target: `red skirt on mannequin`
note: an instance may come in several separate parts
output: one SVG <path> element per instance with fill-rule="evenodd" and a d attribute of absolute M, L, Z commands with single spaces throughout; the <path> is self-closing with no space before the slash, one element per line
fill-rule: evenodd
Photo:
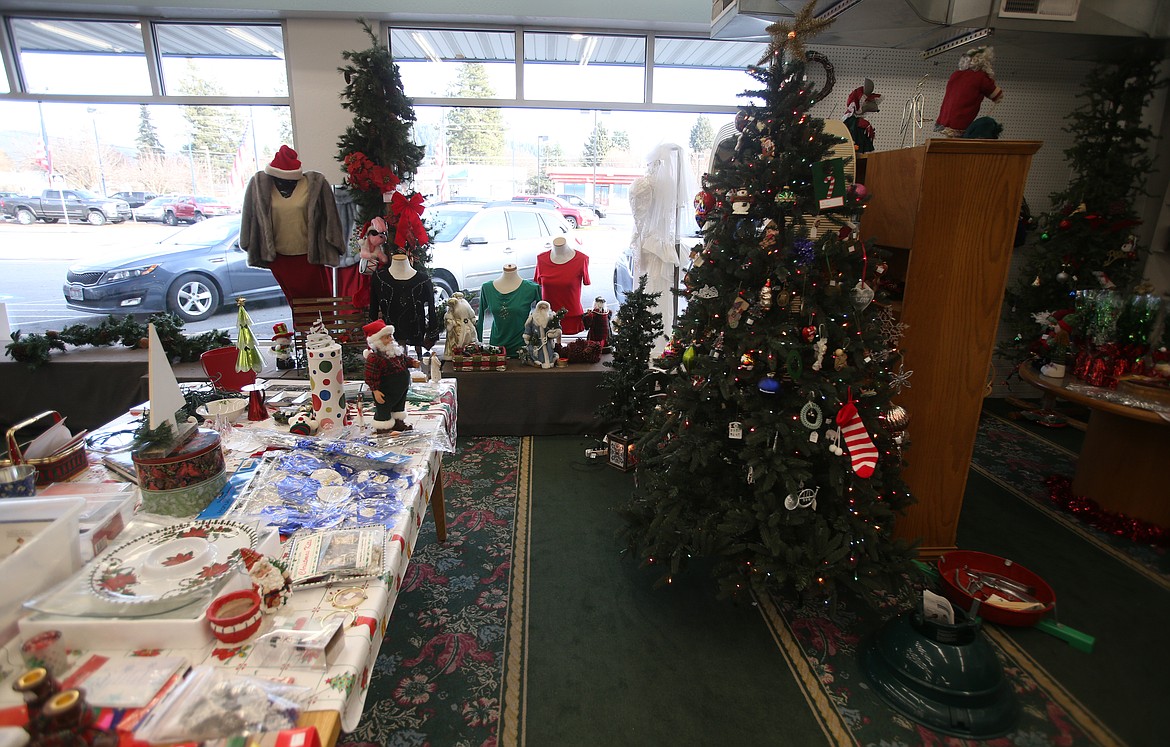
<path fill-rule="evenodd" d="M 327 298 L 333 296 L 332 275 L 332 268 L 326 266 L 309 264 L 307 255 L 278 255 L 269 268 L 290 304 L 293 298 Z"/>
<path fill-rule="evenodd" d="M 337 269 L 337 297 L 352 297 L 354 307 L 363 311 L 368 309 L 370 301 L 370 276 L 363 274 L 359 271 L 359 264 Z"/>

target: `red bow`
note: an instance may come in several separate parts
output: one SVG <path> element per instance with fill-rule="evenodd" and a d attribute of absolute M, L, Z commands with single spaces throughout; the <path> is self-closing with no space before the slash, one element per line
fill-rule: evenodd
<path fill-rule="evenodd" d="M 410 198 L 406 198 L 401 192 L 395 192 L 392 197 L 390 205 L 390 211 L 397 219 L 395 242 L 398 246 L 405 248 L 412 238 L 417 246 L 429 243 L 429 238 L 421 219 L 424 208 L 423 204 L 424 198 L 422 194 L 415 192 Z"/>

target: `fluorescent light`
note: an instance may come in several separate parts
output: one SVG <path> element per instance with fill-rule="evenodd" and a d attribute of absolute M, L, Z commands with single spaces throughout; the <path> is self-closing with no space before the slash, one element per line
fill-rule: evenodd
<path fill-rule="evenodd" d="M 279 50 L 275 49 L 252 34 L 242 29 L 234 27 L 225 27 L 226 32 L 240 40 L 277 57 L 283 59 L 283 53 Z"/>
<path fill-rule="evenodd" d="M 863 0 L 840 0 L 840 1 L 819 13 L 814 17 L 818 20 L 826 20 L 834 18 L 860 3 Z"/>
<path fill-rule="evenodd" d="M 983 28 L 952 39 L 930 48 L 922 52 L 922 58 L 926 59 L 966 45 L 992 35 L 993 29 L 987 28 Z"/>
<path fill-rule="evenodd" d="M 53 24 L 40 21 L 33 21 L 31 24 L 41 29 L 86 44 L 116 52 L 122 52 L 122 50 L 109 43 L 90 36 L 69 30 Z"/>
<path fill-rule="evenodd" d="M 591 57 L 594 53 L 599 42 L 599 38 L 595 36 L 589 36 L 584 45 L 579 63 L 582 67 L 588 65 Z"/>
<path fill-rule="evenodd" d="M 575 33 L 570 35 L 570 39 L 575 41 L 579 41 L 586 38 L 584 34 L 579 33 Z"/>
<path fill-rule="evenodd" d="M 424 37 L 418 32 L 411 32 L 412 37 L 422 50 L 427 59 L 434 63 L 440 63 L 443 61 Z"/>

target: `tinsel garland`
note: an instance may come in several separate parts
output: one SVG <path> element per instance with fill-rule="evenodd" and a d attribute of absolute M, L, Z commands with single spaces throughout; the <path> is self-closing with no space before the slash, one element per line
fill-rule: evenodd
<path fill-rule="evenodd" d="M 147 347 L 148 324 L 153 324 L 165 351 L 172 361 L 195 362 L 204 351 L 233 344 L 230 337 L 226 332 L 215 330 L 188 337 L 182 333 L 184 322 L 173 313 L 157 313 L 150 316 L 146 323 L 139 322 L 131 314 L 121 318 L 112 315 L 97 325 L 74 324 L 57 331 L 50 330 L 42 334 L 23 334 L 18 330 L 12 333 L 12 341 L 5 349 L 15 361 L 27 363 L 34 370 L 49 361 L 52 350 L 64 351 L 67 346 L 109 346 L 120 344 L 130 349 Z"/>
<path fill-rule="evenodd" d="M 1051 476 L 1045 481 L 1049 491 L 1049 502 L 1063 511 L 1071 514 L 1084 523 L 1100 531 L 1138 543 L 1163 547 L 1170 546 L 1170 530 L 1140 519 L 1102 508 L 1095 500 L 1073 494 L 1070 479 L 1060 476 Z"/>

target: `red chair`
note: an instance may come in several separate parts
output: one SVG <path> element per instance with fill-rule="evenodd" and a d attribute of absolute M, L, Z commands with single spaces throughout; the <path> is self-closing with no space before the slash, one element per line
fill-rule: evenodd
<path fill-rule="evenodd" d="M 234 346 L 228 346 L 214 349 L 201 354 L 201 363 L 207 376 L 214 386 L 222 390 L 239 392 L 245 386 L 256 382 L 256 372 L 250 369 L 243 372 L 236 371 L 235 366 L 240 351 Z"/>

